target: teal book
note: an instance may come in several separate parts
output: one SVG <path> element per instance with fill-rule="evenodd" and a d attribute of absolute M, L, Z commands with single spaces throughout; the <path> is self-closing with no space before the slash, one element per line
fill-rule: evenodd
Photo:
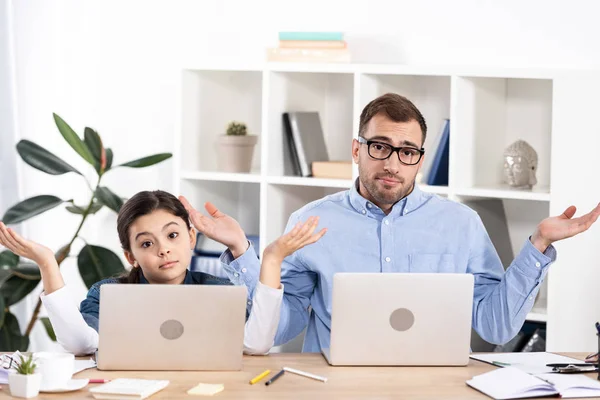
<path fill-rule="evenodd" d="M 279 40 L 284 41 L 340 41 L 344 40 L 342 32 L 279 32 Z"/>

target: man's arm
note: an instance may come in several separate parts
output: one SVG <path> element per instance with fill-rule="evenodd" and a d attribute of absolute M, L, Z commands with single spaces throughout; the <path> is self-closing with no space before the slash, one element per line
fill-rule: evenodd
<path fill-rule="evenodd" d="M 535 248 L 529 240 L 505 272 L 497 253 L 479 217 L 473 221 L 471 241 L 471 250 L 467 270 L 474 275 L 475 281 L 472 326 L 484 340 L 496 344 L 506 343 L 514 337 L 522 327 L 528 314 L 533 306 L 537 294 L 550 264 L 554 261 L 556 254 L 553 246 L 548 247 L 544 254 Z"/>

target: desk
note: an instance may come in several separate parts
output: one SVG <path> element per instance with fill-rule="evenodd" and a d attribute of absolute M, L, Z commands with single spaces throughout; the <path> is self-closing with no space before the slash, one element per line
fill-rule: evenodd
<path fill-rule="evenodd" d="M 449 399 L 489 399 L 488 397 L 467 386 L 465 381 L 476 375 L 492 370 L 495 366 L 472 360 L 467 367 L 330 367 L 320 354 L 302 354 L 280 353 L 267 356 L 245 356 L 243 370 L 236 372 L 193 372 L 189 371 L 177 372 L 144 371 L 132 372 L 86 370 L 77 374 L 75 378 L 100 378 L 113 379 L 118 377 L 156 379 L 169 379 L 171 384 L 165 389 L 149 399 L 197 399 L 208 398 L 203 396 L 188 396 L 186 391 L 199 383 L 223 383 L 226 390 L 212 397 L 218 399 L 308 399 L 315 400 L 335 398 L 346 399 L 368 398 Z M 325 383 L 287 373 L 270 386 L 265 386 L 266 378 L 253 386 L 248 383 L 250 379 L 266 369 L 272 370 L 271 376 L 283 367 L 287 366 L 327 377 L 329 381 Z M 59 398 L 88 399 L 93 398 L 85 387 L 80 391 L 58 394 L 41 394 L 35 399 L 55 399 Z M 2 385 L 0 392 L 0 399 L 10 398 L 8 385 Z M 563 353 L 569 356 L 582 359 L 587 355 L 583 353 Z M 595 378 L 597 374 L 588 374 Z M 88 388 L 97 385 L 91 383 Z"/>

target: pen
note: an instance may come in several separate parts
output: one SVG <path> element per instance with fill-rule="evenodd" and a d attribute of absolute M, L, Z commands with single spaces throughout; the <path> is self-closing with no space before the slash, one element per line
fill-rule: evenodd
<path fill-rule="evenodd" d="M 287 367 L 282 368 L 287 372 L 288 372 L 302 376 L 324 382 L 328 381 L 327 380 L 327 378 L 316 375 L 298 370 Z"/>
<path fill-rule="evenodd" d="M 283 368 L 282 370 L 275 375 L 275 376 L 265 383 L 266 387 L 267 386 L 271 384 L 281 376 L 284 374 L 285 370 Z"/>
<path fill-rule="evenodd" d="M 89 383 L 106 383 L 110 382 L 110 379 L 89 379 Z"/>
<path fill-rule="evenodd" d="M 560 368 L 564 368 L 569 366 L 578 367 L 594 367 L 594 365 L 593 364 L 585 363 L 574 363 L 570 364 L 564 363 L 553 363 L 549 364 L 546 364 L 547 367 Z"/>
<path fill-rule="evenodd" d="M 258 382 L 268 375 L 272 371 L 268 370 L 265 370 L 265 371 L 258 375 L 252 379 L 251 379 L 249 383 L 252 384 L 254 384 Z"/>

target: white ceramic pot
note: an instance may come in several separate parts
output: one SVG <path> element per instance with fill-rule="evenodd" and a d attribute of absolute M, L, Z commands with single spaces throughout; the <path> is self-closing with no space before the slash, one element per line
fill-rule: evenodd
<path fill-rule="evenodd" d="M 218 140 L 219 150 L 218 160 L 219 170 L 223 172 L 234 172 L 249 173 L 251 169 L 254 148 L 257 142 L 258 137 L 254 135 L 240 136 L 235 136 L 221 135 Z"/>
<path fill-rule="evenodd" d="M 24 398 L 30 398 L 38 396 L 42 377 L 43 374 L 37 373 L 26 375 L 19 374 L 15 373 L 10 373 L 8 379 L 11 396 L 15 397 Z"/>

